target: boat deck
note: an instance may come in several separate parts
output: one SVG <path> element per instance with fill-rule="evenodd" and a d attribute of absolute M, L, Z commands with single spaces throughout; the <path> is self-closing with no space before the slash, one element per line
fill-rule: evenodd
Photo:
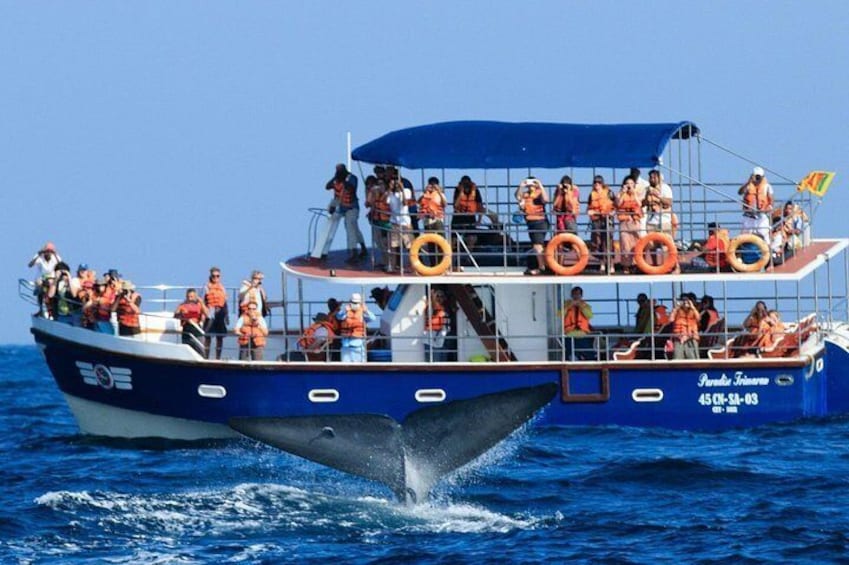
<path fill-rule="evenodd" d="M 679 274 L 658 275 L 602 273 L 592 269 L 592 264 L 580 275 L 565 277 L 549 274 L 530 277 L 524 275 L 524 267 L 484 267 L 478 268 L 466 266 L 463 271 L 450 272 L 434 277 L 421 277 L 433 281 L 449 279 L 453 282 L 476 279 L 490 280 L 494 277 L 507 284 L 550 283 L 567 281 L 580 283 L 603 282 L 622 283 L 644 281 L 661 281 L 669 279 L 684 280 L 798 280 L 828 258 L 849 247 L 849 239 L 813 240 L 807 247 L 800 250 L 782 265 L 756 273 L 718 272 L 703 270 L 688 270 L 687 266 L 699 253 L 695 251 L 681 253 L 679 257 L 683 272 Z M 316 262 L 308 256 L 293 257 L 280 265 L 287 271 L 296 276 L 309 278 L 337 280 L 351 283 L 382 281 L 398 284 L 420 277 L 408 266 L 403 274 L 388 274 L 379 268 L 373 269 L 371 255 L 354 264 L 346 263 L 349 253 L 345 250 L 331 251 L 326 259 Z"/>

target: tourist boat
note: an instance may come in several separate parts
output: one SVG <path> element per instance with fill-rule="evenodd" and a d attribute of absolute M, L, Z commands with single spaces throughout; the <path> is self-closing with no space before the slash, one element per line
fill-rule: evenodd
<path fill-rule="evenodd" d="M 369 259 L 350 265 L 346 251 L 332 251 L 324 261 L 310 261 L 309 252 L 327 223 L 323 209 L 313 210 L 306 251 L 281 262 L 282 290 L 269 321 L 272 330 L 264 361 L 238 361 L 232 336 L 223 360 L 209 360 L 181 341 L 179 327 L 170 313 L 185 289 L 161 285 L 144 289 L 143 334 L 130 338 L 98 333 L 37 316 L 32 317 L 33 336 L 83 433 L 106 436 L 187 439 L 234 437 L 234 428 L 316 460 L 369 476 L 355 464 L 307 451 L 301 445 L 364 421 L 339 419 L 367 415 L 398 423 L 415 419 L 417 414 L 439 414 L 455 438 L 486 427 L 506 427 L 477 442 L 486 447 L 543 408 L 533 421 L 538 424 L 652 426 L 682 429 L 718 430 L 828 416 L 849 411 L 849 321 L 847 238 L 816 239 L 808 223 L 793 256 L 780 265 L 763 265 L 764 247 L 745 239 L 731 258 L 741 273 L 706 260 L 697 243 L 708 238 L 707 224 L 716 221 L 734 236 L 742 227 L 738 184 L 708 183 L 700 175 L 705 148 L 723 153 L 722 146 L 706 140 L 694 123 L 603 125 L 478 122 L 450 122 L 394 131 L 354 150 L 354 172 L 365 178 L 372 164 L 396 166 L 404 174 L 435 175 L 448 187 L 466 173 L 474 178 L 488 212 L 474 228 L 475 246 L 446 219 L 445 252 L 435 268 L 420 245 L 401 253 L 401 273 L 387 274 L 378 267 L 382 251 L 372 249 Z M 586 188 L 595 174 L 604 174 L 614 190 L 630 167 L 657 168 L 673 189 L 678 232 L 666 256 L 676 253 L 680 272 L 667 272 L 666 261 L 651 273 L 625 274 L 613 267 L 620 259 L 613 244 L 610 255 L 599 257 L 572 240 L 571 249 L 547 246 L 549 267 L 564 266 L 565 275 L 525 276 L 530 243 L 513 194 L 519 181 L 533 174 L 551 188 L 565 172 Z M 335 362 L 329 348 L 324 359 L 307 361 L 295 344 L 329 297 L 308 292 L 315 285 L 344 302 L 352 292 L 383 294 L 380 306 L 368 304 L 379 320 L 369 331 L 368 361 L 357 365 Z M 635 297 L 640 293 L 669 308 L 683 292 L 713 295 L 721 320 L 702 335 L 700 359 L 667 360 L 668 329 L 652 327 L 647 335 L 634 335 Z M 773 348 L 740 358 L 733 351 L 745 316 L 758 299 L 780 312 L 787 326 Z M 435 345 L 424 331 L 430 293 L 437 288 L 449 297 L 450 330 L 445 338 L 449 361 L 434 362 L 424 345 Z M 594 310 L 592 331 L 579 342 L 563 333 L 562 306 L 577 285 Z M 284 441 L 250 423 L 289 418 L 310 424 Z M 789 199 L 811 215 L 813 195 L 772 177 L 778 203 Z M 577 239 L 588 239 L 583 210 Z M 31 284 L 21 280 L 21 295 L 32 299 Z M 751 163 L 732 169 L 747 177 Z M 514 406 L 514 391 L 530 395 Z"/>

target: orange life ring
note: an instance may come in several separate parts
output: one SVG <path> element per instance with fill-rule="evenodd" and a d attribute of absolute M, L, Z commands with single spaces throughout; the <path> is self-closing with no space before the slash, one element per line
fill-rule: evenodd
<path fill-rule="evenodd" d="M 732 239 L 726 252 L 726 258 L 730 266 L 737 272 L 757 272 L 763 269 L 769 263 L 770 257 L 770 251 L 768 246 L 762 238 L 755 234 L 748 233 L 740 235 Z M 755 263 L 745 263 L 737 254 L 738 248 L 744 243 L 750 243 L 755 245 L 761 253 L 761 257 Z"/>
<path fill-rule="evenodd" d="M 672 237 L 668 234 L 661 232 L 651 232 L 639 239 L 634 248 L 634 262 L 641 272 L 648 274 L 666 274 L 674 270 L 678 262 L 678 252 Z M 645 255 L 646 247 L 650 244 L 659 244 L 666 248 L 666 257 L 664 261 L 661 265 L 653 265 L 646 261 Z"/>
<path fill-rule="evenodd" d="M 567 276 L 580 274 L 586 268 L 590 255 L 586 243 L 575 234 L 567 233 L 561 233 L 554 236 L 547 244 L 545 250 L 545 260 L 548 267 L 551 271 L 558 275 Z M 571 244 L 573 248 L 578 254 L 578 258 L 577 262 L 571 265 L 564 265 L 560 264 L 556 257 L 559 248 L 565 244 Z"/>
<path fill-rule="evenodd" d="M 426 233 L 417 237 L 412 243 L 410 250 L 410 260 L 412 268 L 419 274 L 425 276 L 434 276 L 443 274 L 450 268 L 452 253 L 450 244 L 441 235 L 434 233 Z M 436 244 L 442 253 L 442 260 L 436 265 L 432 267 L 426 265 L 421 262 L 419 255 L 422 247 L 427 244 Z"/>

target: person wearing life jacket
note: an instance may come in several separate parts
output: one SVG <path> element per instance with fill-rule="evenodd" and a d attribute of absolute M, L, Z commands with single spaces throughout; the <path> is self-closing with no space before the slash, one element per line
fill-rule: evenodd
<path fill-rule="evenodd" d="M 367 255 L 367 251 L 362 233 L 358 227 L 359 205 L 357 194 L 358 178 L 347 171 L 346 165 L 340 163 L 336 165 L 334 176 L 326 184 L 325 189 L 333 192 L 333 197 L 327 209 L 330 215 L 326 230 L 320 234 L 311 254 L 311 258 L 316 261 L 326 258 L 340 222 L 344 219 L 347 236 L 347 248 L 349 252 L 347 262 L 352 263 Z M 359 243 L 360 249 L 359 256 L 356 250 Z"/>
<path fill-rule="evenodd" d="M 64 262 L 60 261 L 55 267 L 53 278 L 48 280 L 53 282 L 48 284 L 46 292 L 46 301 L 51 317 L 57 321 L 71 325 L 74 325 L 72 313 L 79 310 L 79 304 L 77 300 L 69 270 L 69 266 Z"/>
<path fill-rule="evenodd" d="M 591 225 L 591 249 L 600 256 L 601 263 L 600 270 L 604 272 L 608 271 L 613 272 L 612 262 L 613 258 L 611 251 L 612 231 L 612 217 L 615 207 L 613 194 L 601 175 L 596 175 L 593 180 L 593 185 L 587 201 L 587 212 Z"/>
<path fill-rule="evenodd" d="M 570 176 L 564 175 L 561 179 L 555 191 L 552 207 L 556 220 L 556 233 L 568 233 L 577 234 L 577 220 L 580 210 L 580 191 L 578 186 L 574 185 Z"/>
<path fill-rule="evenodd" d="M 366 180 L 366 206 L 369 210 L 368 216 L 372 229 L 372 241 L 375 254 L 376 268 L 381 268 L 385 267 L 389 250 L 388 244 L 391 227 L 390 218 L 391 213 L 389 204 L 387 200 L 387 192 L 386 185 L 383 180 L 371 174 Z"/>
<path fill-rule="evenodd" d="M 619 243 L 620 259 L 624 273 L 633 272 L 634 255 L 633 251 L 638 241 L 641 228 L 642 208 L 642 201 L 636 193 L 636 185 L 634 179 L 629 176 L 623 180 L 620 191 L 616 200 L 616 209 L 620 232 Z"/>
<path fill-rule="evenodd" d="M 118 335 L 123 336 L 133 336 L 141 333 L 140 322 L 140 317 L 142 297 L 136 291 L 135 286 L 131 281 L 122 280 L 122 288 L 112 306 L 112 311 L 117 314 L 118 326 Z"/>
<path fill-rule="evenodd" d="M 773 188 L 767 180 L 763 168 L 756 165 L 753 169 L 748 181 L 741 186 L 737 193 L 742 197 L 743 216 L 741 233 L 752 233 L 760 235 L 768 245 L 770 241 L 770 219 L 773 208 Z"/>
<path fill-rule="evenodd" d="M 103 278 L 97 280 L 87 302 L 83 306 L 84 325 L 93 330 L 102 333 L 110 334 L 114 335 L 114 328 L 111 323 L 112 306 L 114 299 L 108 288 L 107 281 Z"/>
<path fill-rule="evenodd" d="M 695 305 L 688 296 L 681 296 L 670 316 L 670 320 L 672 324 L 672 359 L 699 359 L 699 351 L 698 347 L 699 337 L 699 313 Z"/>
<path fill-rule="evenodd" d="M 252 302 L 257 304 L 261 315 L 265 317 L 270 315 L 270 310 L 266 293 L 263 287 L 264 274 L 258 270 L 252 271 L 250 279 L 242 281 L 239 291 L 239 313 L 242 314 L 246 310 L 248 305 Z"/>
<path fill-rule="evenodd" d="M 340 308 L 336 315 L 338 334 L 342 337 L 341 358 L 342 363 L 359 363 L 367 361 L 365 348 L 366 340 L 366 324 L 375 320 L 375 316 L 369 311 L 363 301 L 361 294 L 353 293 L 348 304 Z"/>
<path fill-rule="evenodd" d="M 528 266 L 525 272 L 526 275 L 539 275 L 545 267 L 544 252 L 544 245 L 549 227 L 545 206 L 549 201 L 548 194 L 544 186 L 535 177 L 529 177 L 520 183 L 516 190 L 515 195 L 520 209 L 524 215 L 534 256 L 528 258 Z"/>
<path fill-rule="evenodd" d="M 313 322 L 309 327 L 304 330 L 304 334 L 297 342 L 298 348 L 306 357 L 310 361 L 323 361 L 330 360 L 329 355 L 329 347 L 335 337 L 333 324 L 327 314 L 323 313 L 319 313 L 313 318 Z"/>
<path fill-rule="evenodd" d="M 595 359 L 592 337 L 586 337 L 591 330 L 590 320 L 593 316 L 592 308 L 583 298 L 583 291 L 581 287 L 575 285 L 570 292 L 571 298 L 565 302 L 562 309 L 565 355 L 567 360 L 573 360 L 573 353 L 575 358 L 585 360 Z"/>
<path fill-rule="evenodd" d="M 436 289 L 431 292 L 430 300 L 427 300 L 424 312 L 424 358 L 426 362 L 449 362 L 449 352 L 445 346 L 445 342 L 449 327 L 449 317 L 446 307 L 446 297 L 444 291 L 440 289 Z"/>
<path fill-rule="evenodd" d="M 648 335 L 659 332 L 670 321 L 668 312 L 665 306 L 649 299 L 645 293 L 639 293 L 637 297 L 638 309 L 635 315 L 636 319 L 635 334 L 642 335 Z"/>
<path fill-rule="evenodd" d="M 246 310 L 242 313 L 237 322 L 234 330 L 238 337 L 239 351 L 239 360 L 262 360 L 266 343 L 266 339 L 269 334 L 267 325 L 259 309 L 258 304 L 252 302 L 247 306 Z"/>
<path fill-rule="evenodd" d="M 714 298 L 709 295 L 704 295 L 701 299 L 699 306 L 700 316 L 699 329 L 700 333 L 706 332 L 720 320 L 719 314 L 715 307 Z"/>
<path fill-rule="evenodd" d="M 477 239 L 476 230 L 479 217 L 485 210 L 479 189 L 469 176 L 464 175 L 461 179 L 454 192 L 453 211 L 451 226 L 452 233 L 462 238 L 469 251 L 473 250 Z M 465 251 L 461 245 L 458 250 Z"/>
<path fill-rule="evenodd" d="M 207 358 L 211 357 L 211 342 L 213 334 L 216 338 L 215 359 L 221 359 L 224 337 L 228 333 L 229 317 L 229 311 L 226 291 L 221 281 L 221 270 L 214 266 L 210 270 L 209 278 L 204 288 L 203 300 L 208 310 L 209 314 L 204 327 L 205 334 L 204 341 L 204 347 L 207 353 Z"/>
<path fill-rule="evenodd" d="M 430 177 L 418 203 L 419 214 L 423 220 L 425 231 L 429 233 L 435 233 L 444 237 L 445 233 L 445 226 L 444 221 L 447 199 L 437 177 Z M 437 245 L 432 243 L 425 246 L 428 253 L 429 266 L 435 266 L 442 261 L 443 256 Z"/>
<path fill-rule="evenodd" d="M 767 316 L 762 319 L 759 325 L 756 339 L 754 343 L 754 354 L 759 355 L 763 350 L 773 348 L 777 342 L 785 334 L 785 326 L 781 320 L 779 312 L 775 310 L 770 310 Z"/>
<path fill-rule="evenodd" d="M 186 290 L 185 301 L 178 306 L 173 316 L 181 321 L 182 330 L 181 339 L 182 343 L 188 345 L 200 354 L 205 357 L 206 353 L 201 338 L 204 334 L 202 327 L 209 314 L 205 304 L 199 298 L 196 289 L 190 288 Z"/>
<path fill-rule="evenodd" d="M 727 270 L 728 264 L 726 253 L 729 243 L 729 239 L 728 230 L 721 228 L 716 222 L 710 222 L 707 227 L 709 235 L 702 249 L 702 257 L 709 266 L 714 269 L 718 267 L 721 270 Z"/>

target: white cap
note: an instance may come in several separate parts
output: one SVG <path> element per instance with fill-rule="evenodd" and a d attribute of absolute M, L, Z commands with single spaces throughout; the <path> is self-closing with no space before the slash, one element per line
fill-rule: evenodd
<path fill-rule="evenodd" d="M 761 166 L 757 166 L 753 168 L 752 175 L 755 176 L 759 176 L 763 177 L 765 174 L 764 170 Z"/>
<path fill-rule="evenodd" d="M 352 304 L 353 303 L 359 304 L 362 303 L 362 297 L 360 293 L 353 293 L 350 300 Z"/>

